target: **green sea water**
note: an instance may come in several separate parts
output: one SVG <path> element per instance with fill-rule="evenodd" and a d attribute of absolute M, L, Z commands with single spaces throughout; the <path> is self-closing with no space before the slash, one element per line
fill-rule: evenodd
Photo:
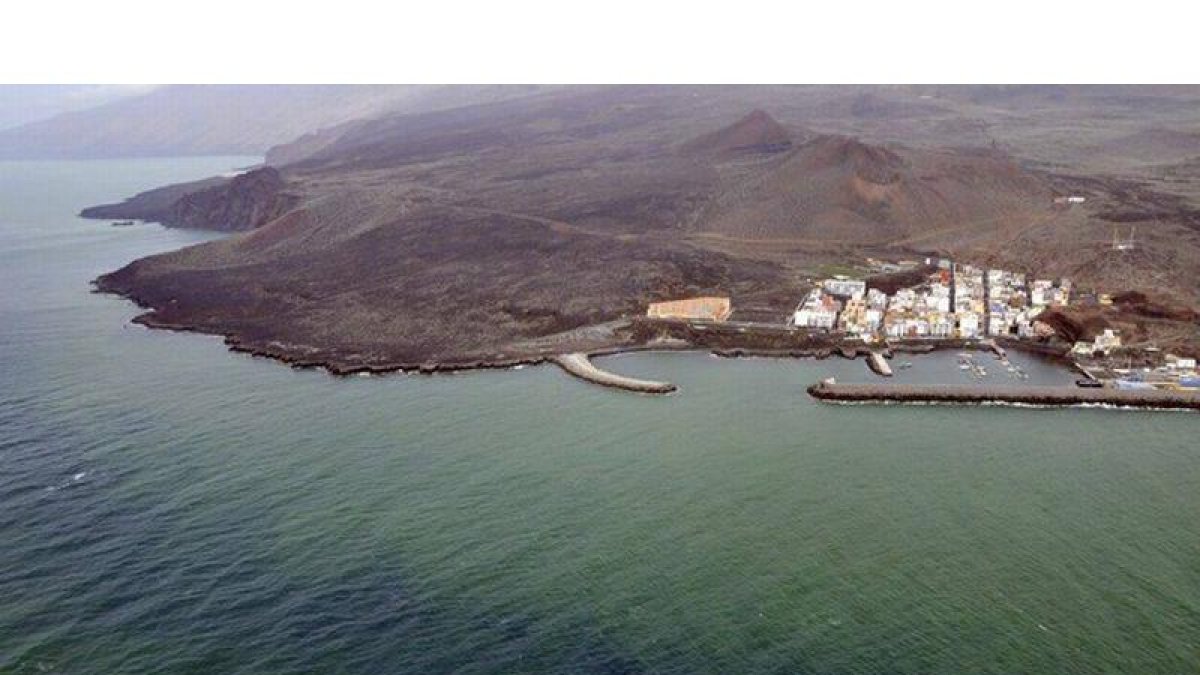
<path fill-rule="evenodd" d="M 0 163 L 0 673 L 1200 673 L 1200 417 L 1187 413 L 970 407 L 837 406 L 809 400 L 803 387 L 821 377 L 872 379 L 862 361 L 724 360 L 697 353 L 629 355 L 600 360 L 606 368 L 681 385 L 672 397 L 646 397 L 590 386 L 549 367 L 440 376 L 334 377 L 227 352 L 218 338 L 146 330 L 128 322 L 139 311 L 123 299 L 89 294 L 89 280 L 142 255 L 203 241 L 213 235 L 143 225 L 121 228 L 73 217 L 80 207 L 250 163 L 252 158 Z M 897 379 L 947 381 L 963 377 L 952 354 L 916 357 Z M 1072 375 L 1049 364 L 1018 357 L 1035 382 L 1069 381 Z"/>

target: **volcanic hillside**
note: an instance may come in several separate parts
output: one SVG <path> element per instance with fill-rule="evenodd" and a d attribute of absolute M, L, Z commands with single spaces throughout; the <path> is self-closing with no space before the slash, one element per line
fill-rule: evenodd
<path fill-rule="evenodd" d="M 952 228 L 969 235 L 986 234 L 991 226 L 1003 219 L 1027 219 L 1050 213 L 1053 193 L 1046 181 L 1025 171 L 1008 158 L 992 154 L 922 150 L 870 145 L 844 136 L 821 136 L 801 145 L 764 170 L 741 181 L 720 187 L 704 217 L 704 229 L 733 237 L 797 238 L 869 245 L 886 245 L 920 233 Z M 943 246 L 950 242 L 932 242 Z"/>
<path fill-rule="evenodd" d="M 349 366 L 488 360 L 520 354 L 526 340 L 641 311 L 647 301 L 693 294 L 732 294 L 735 307 L 761 307 L 766 315 L 783 316 L 793 307 L 814 265 L 884 250 L 902 253 L 942 251 L 1038 273 L 1082 273 L 1086 283 L 1121 285 L 1105 271 L 1103 233 L 1108 224 L 1089 215 L 1094 211 L 1054 207 L 1054 195 L 1086 188 L 1091 209 L 1112 208 L 1108 182 L 1086 183 L 1030 172 L 1002 152 L 873 144 L 843 135 L 807 133 L 799 122 L 783 126 L 762 110 L 749 113 L 741 91 L 626 87 L 570 90 L 421 115 L 395 115 L 342 126 L 313 144 L 311 138 L 275 155 L 297 160 L 230 180 L 176 186 L 88 213 L 109 218 L 148 218 L 179 225 L 254 230 L 229 239 L 141 260 L 100 280 L 101 288 L 129 295 L 154 310 L 145 322 L 217 332 L 251 348 L 277 355 Z M 1176 238 L 1173 247 L 1148 250 L 1170 235 L 1164 228 L 1144 233 L 1148 254 L 1187 270 L 1195 244 Z M 1124 210 L 1149 203 L 1141 188 L 1122 186 Z"/>
<path fill-rule="evenodd" d="M 772 153 L 790 149 L 793 142 L 788 131 L 773 118 L 763 110 L 756 110 L 733 124 L 697 138 L 684 145 L 683 150 L 687 153 L 726 156 L 748 153 Z"/>

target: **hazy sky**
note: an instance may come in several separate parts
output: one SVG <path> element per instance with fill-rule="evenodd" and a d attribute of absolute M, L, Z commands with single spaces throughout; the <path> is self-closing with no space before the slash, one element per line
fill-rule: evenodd
<path fill-rule="evenodd" d="M 87 108 L 124 97 L 146 92 L 158 85 L 130 84 L 91 84 L 87 85 L 0 85 L 0 129 L 10 128 L 29 122 L 50 117 L 60 113 Z"/>

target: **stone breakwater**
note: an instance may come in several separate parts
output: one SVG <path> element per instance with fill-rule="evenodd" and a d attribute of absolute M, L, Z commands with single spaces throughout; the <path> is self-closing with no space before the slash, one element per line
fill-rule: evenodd
<path fill-rule="evenodd" d="M 838 402 L 960 403 L 977 404 L 1001 402 L 1041 406 L 1106 405 L 1121 407 L 1200 410 L 1200 393 L 1179 391 L 1149 390 L 1088 389 L 1066 386 L 923 385 L 877 384 L 843 384 L 823 382 L 809 386 L 808 393 L 819 400 Z"/>
<path fill-rule="evenodd" d="M 556 356 L 552 360 L 570 374 L 587 381 L 606 386 L 642 393 L 667 394 L 676 390 L 676 386 L 671 383 L 636 379 L 609 372 L 596 367 L 590 360 L 587 354 L 581 353 L 572 353 Z"/>

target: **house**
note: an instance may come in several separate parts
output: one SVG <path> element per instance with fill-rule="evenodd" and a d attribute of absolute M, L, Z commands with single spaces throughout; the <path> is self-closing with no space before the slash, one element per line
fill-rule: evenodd
<path fill-rule="evenodd" d="M 980 332 L 980 315 L 975 312 L 962 312 L 958 314 L 958 337 L 970 339 L 978 337 Z"/>
<path fill-rule="evenodd" d="M 1113 350 L 1121 346 L 1121 339 L 1118 332 L 1112 329 L 1106 328 L 1101 335 L 1096 336 L 1093 342 L 1093 352 L 1100 352 L 1107 355 Z"/>
<path fill-rule="evenodd" d="M 1167 367 L 1173 370 L 1182 371 L 1192 371 L 1196 369 L 1196 359 L 1192 358 L 1180 357 L 1173 354 L 1166 354 L 1165 361 Z"/>
<path fill-rule="evenodd" d="M 1031 304 L 1035 306 L 1045 306 L 1050 304 L 1051 296 L 1053 288 L 1053 282 L 1049 280 L 1034 280 L 1031 285 Z"/>
<path fill-rule="evenodd" d="M 841 312 L 838 324 L 841 329 L 849 334 L 863 336 L 872 335 L 878 330 L 883 314 L 881 310 L 869 308 L 866 299 L 861 297 L 855 297 L 846 302 Z"/>
<path fill-rule="evenodd" d="M 948 292 L 944 294 L 938 294 L 930 293 L 923 297 L 923 304 L 927 311 L 938 313 L 948 313 L 950 309 L 950 301 Z"/>
<path fill-rule="evenodd" d="M 990 315 L 987 331 L 989 335 L 1004 335 L 1008 333 L 1009 323 L 1004 315 L 994 313 Z"/>
<path fill-rule="evenodd" d="M 835 295 L 850 298 L 863 296 L 866 292 L 866 281 L 850 279 L 844 276 L 837 276 L 833 278 L 825 280 L 822 284 L 823 288 L 829 293 Z"/>
<path fill-rule="evenodd" d="M 889 338 L 901 338 L 905 337 L 905 324 L 903 316 L 896 312 L 889 312 L 885 315 L 884 322 L 884 333 Z"/>
<path fill-rule="evenodd" d="M 954 321 L 951 315 L 947 313 L 937 313 L 930 315 L 929 323 L 929 332 L 932 337 L 941 338 L 949 338 L 953 336 L 954 332 Z"/>
<path fill-rule="evenodd" d="M 794 324 L 799 327 L 823 329 L 829 330 L 834 328 L 836 324 L 841 305 L 833 296 L 819 288 L 811 290 L 805 299 L 797 308 L 793 315 Z"/>

